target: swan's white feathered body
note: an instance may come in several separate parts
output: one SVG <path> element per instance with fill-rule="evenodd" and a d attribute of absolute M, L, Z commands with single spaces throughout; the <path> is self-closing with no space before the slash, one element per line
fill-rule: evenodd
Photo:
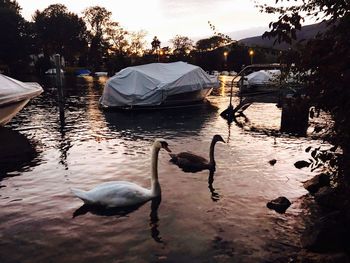
<path fill-rule="evenodd" d="M 121 207 L 130 206 L 146 202 L 160 195 L 161 191 L 158 179 L 157 165 L 159 149 L 164 148 L 168 151 L 170 151 L 167 146 L 169 145 L 163 140 L 157 139 L 153 145 L 152 150 L 152 175 L 151 182 L 152 186 L 151 189 L 147 189 L 138 185 L 137 184 L 125 181 L 115 181 L 103 183 L 88 191 L 84 191 L 79 189 L 71 189 L 74 194 L 78 197 L 83 200 L 85 204 L 92 205 L 99 205 L 107 207 Z"/>
<path fill-rule="evenodd" d="M 99 205 L 109 207 L 118 207 L 129 206 L 145 202 L 155 197 L 152 194 L 151 190 L 142 187 L 136 184 L 124 181 L 117 181 L 113 182 L 109 182 L 101 184 L 92 189 L 88 191 L 84 191 L 77 189 L 72 189 L 72 192 L 78 197 L 84 201 L 84 203 L 92 205 Z"/>

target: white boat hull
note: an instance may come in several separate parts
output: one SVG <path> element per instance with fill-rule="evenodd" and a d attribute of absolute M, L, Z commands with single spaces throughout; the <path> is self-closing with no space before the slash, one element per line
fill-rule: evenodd
<path fill-rule="evenodd" d="M 0 126 L 3 126 L 10 122 L 13 117 L 21 110 L 22 110 L 24 106 L 28 103 L 30 99 L 26 99 L 19 101 L 15 102 L 5 105 L 0 106 Z"/>
<path fill-rule="evenodd" d="M 42 93 L 43 91 L 42 87 L 38 83 L 32 82 L 22 82 L 4 75 L 0 74 L 0 126 L 4 126 L 28 103 L 30 99 L 35 97 Z"/>

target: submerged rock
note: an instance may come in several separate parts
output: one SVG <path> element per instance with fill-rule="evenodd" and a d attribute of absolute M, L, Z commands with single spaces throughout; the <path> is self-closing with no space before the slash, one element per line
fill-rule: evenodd
<path fill-rule="evenodd" d="M 306 167 L 309 167 L 311 163 L 303 160 L 299 161 L 298 160 L 295 164 L 294 162 L 294 166 L 299 169 Z"/>
<path fill-rule="evenodd" d="M 310 192 L 311 194 L 315 194 L 321 187 L 328 186 L 330 185 L 330 180 L 329 175 L 323 173 L 317 175 L 311 179 L 304 182 L 303 184 L 304 188 Z"/>
<path fill-rule="evenodd" d="M 275 159 L 273 159 L 269 161 L 269 164 L 273 166 L 276 164 L 277 160 Z"/>
<path fill-rule="evenodd" d="M 267 203 L 267 207 L 270 209 L 272 209 L 279 213 L 285 213 L 285 212 L 291 204 L 291 203 L 287 198 L 282 196 L 283 197 L 279 197 Z"/>

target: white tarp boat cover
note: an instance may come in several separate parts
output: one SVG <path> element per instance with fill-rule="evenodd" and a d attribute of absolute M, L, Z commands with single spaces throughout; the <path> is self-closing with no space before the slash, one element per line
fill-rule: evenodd
<path fill-rule="evenodd" d="M 45 74 L 52 75 L 56 74 L 56 68 L 53 68 L 49 69 L 46 71 L 45 70 Z M 64 72 L 61 68 L 60 70 L 61 74 L 64 74 Z"/>
<path fill-rule="evenodd" d="M 26 83 L 16 80 L 4 75 L 0 74 L 0 106 L 20 101 L 25 99 L 29 99 L 39 95 L 43 90 L 41 86 L 37 83 Z"/>
<path fill-rule="evenodd" d="M 281 71 L 279 70 L 261 70 L 252 73 L 246 76 L 247 81 L 249 85 L 266 85 L 277 84 L 279 80 L 280 74 L 281 76 Z"/>
<path fill-rule="evenodd" d="M 217 77 L 210 76 L 202 68 L 183 62 L 175 62 L 173 63 L 155 63 L 125 68 L 117 73 L 107 81 L 100 102 L 102 105 L 110 107 L 129 106 L 141 106 L 158 105 L 162 103 L 168 96 L 188 92 L 195 91 L 210 87 L 214 88 L 219 87 L 219 83 Z"/>

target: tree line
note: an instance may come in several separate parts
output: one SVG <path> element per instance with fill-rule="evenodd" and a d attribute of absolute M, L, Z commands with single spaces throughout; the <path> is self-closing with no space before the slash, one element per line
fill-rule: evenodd
<path fill-rule="evenodd" d="M 51 58 L 55 54 L 59 54 L 64 58 L 66 67 L 85 67 L 93 71 L 106 70 L 113 73 L 127 66 L 155 62 L 169 62 L 181 60 L 196 64 L 207 70 L 227 70 L 232 69 L 239 70 L 243 64 L 248 64 L 250 60 L 248 53 L 248 48 L 233 41 L 229 44 L 224 36 L 214 36 L 200 40 L 195 43 L 187 36 L 176 35 L 170 42 L 172 46 L 161 47 L 161 41 L 155 35 L 151 43 L 151 48 L 147 48 L 147 43 L 145 39 L 147 32 L 143 30 L 131 32 L 123 28 L 120 23 L 112 20 L 112 13 L 103 7 L 97 6 L 87 7 L 80 16 L 69 11 L 65 5 L 59 4 L 50 5 L 42 11 L 35 11 L 32 22 L 26 21 L 21 14 L 21 8 L 15 0 L 0 0 L 0 27 L 2 34 L 0 42 L 0 70 L 14 74 L 31 70 L 27 65 L 32 65 L 35 70 L 40 73 L 54 66 Z M 255 62 L 274 62 L 277 53 L 272 50 L 261 49 L 256 51 Z M 231 51 L 224 56 L 225 51 Z"/>

